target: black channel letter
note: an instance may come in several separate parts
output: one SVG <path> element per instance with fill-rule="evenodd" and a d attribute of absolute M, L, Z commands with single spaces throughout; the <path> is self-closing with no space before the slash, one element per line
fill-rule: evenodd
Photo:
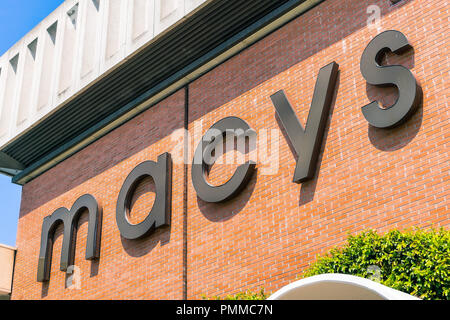
<path fill-rule="evenodd" d="M 381 33 L 374 38 L 368 45 L 363 53 L 360 64 L 361 73 L 368 83 L 379 87 L 395 85 L 398 89 L 398 98 L 395 104 L 385 109 L 380 107 L 378 101 L 374 101 L 362 108 L 363 115 L 372 126 L 379 128 L 392 128 L 406 121 L 417 109 L 420 104 L 422 93 L 411 71 L 405 67 L 399 65 L 381 66 L 381 60 L 385 52 L 389 50 L 396 54 L 400 54 L 411 47 L 407 39 L 400 31 L 390 30 Z"/>
<path fill-rule="evenodd" d="M 158 157 L 158 162 L 151 161 L 147 161 L 140 164 L 129 174 L 124 183 L 119 194 L 116 210 L 116 219 L 117 225 L 121 234 L 125 239 L 134 240 L 142 238 L 151 234 L 159 227 L 170 225 L 172 184 L 172 161 L 169 153 L 164 153 Z M 153 207 L 146 218 L 140 224 L 131 224 L 128 219 L 131 208 L 132 197 L 139 183 L 146 177 L 152 177 L 155 184 L 156 196 Z"/>
<path fill-rule="evenodd" d="M 78 221 L 80 216 L 84 210 L 88 210 L 89 215 L 88 230 L 86 253 L 86 260 L 92 260 L 99 257 L 101 228 L 102 211 L 93 195 L 84 195 L 75 202 L 70 210 L 63 208 L 58 209 L 51 215 L 45 218 L 43 222 L 41 238 L 41 244 L 39 256 L 37 279 L 38 282 L 44 282 L 50 280 L 50 270 L 52 255 L 54 233 L 58 225 L 62 223 L 64 227 L 63 241 L 61 253 L 60 268 L 61 271 L 66 271 L 69 266 L 73 264 L 74 260 L 75 250 L 74 243 L 75 243 Z"/>
<path fill-rule="evenodd" d="M 207 181 L 207 177 L 214 160 L 211 156 L 215 149 L 223 146 L 223 136 L 234 135 L 238 141 L 238 145 L 245 145 L 239 142 L 245 141 L 248 136 L 251 146 L 255 146 L 256 140 L 256 132 L 242 119 L 235 117 L 227 117 L 214 124 L 204 135 L 195 152 L 192 167 L 192 182 L 199 198 L 207 202 L 214 203 L 224 202 L 233 198 L 247 185 L 255 170 L 256 163 L 253 161 L 248 161 L 238 167 L 230 180 L 224 184 L 219 186 L 213 186 Z M 238 151 L 244 154 L 244 150 L 238 147 Z"/>
<path fill-rule="evenodd" d="M 339 67 L 337 63 L 333 62 L 320 69 L 316 83 L 313 97 L 305 129 L 301 125 L 294 111 L 285 94 L 282 90 L 271 96 L 273 104 L 291 143 L 294 148 L 298 158 L 294 175 L 293 182 L 299 183 L 304 182 L 314 177 L 317 164 L 317 160 L 320 150 L 323 138 L 325 127 L 328 117 L 336 84 Z"/>

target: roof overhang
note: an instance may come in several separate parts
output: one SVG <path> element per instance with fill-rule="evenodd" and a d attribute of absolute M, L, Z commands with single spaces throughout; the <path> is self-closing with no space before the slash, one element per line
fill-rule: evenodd
<path fill-rule="evenodd" d="M 215 0 L 208 3 L 182 22 L 123 63 L 116 69 L 73 98 L 48 117 L 0 150 L 14 165 L 8 170 L 0 170 L 4 173 L 14 176 L 12 182 L 23 185 L 122 124 L 142 112 L 252 44 L 324 0 L 262 0 L 251 2 L 235 0 Z"/>

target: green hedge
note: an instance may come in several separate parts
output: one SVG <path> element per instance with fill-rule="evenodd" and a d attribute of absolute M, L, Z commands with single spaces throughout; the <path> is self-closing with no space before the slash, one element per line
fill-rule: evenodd
<path fill-rule="evenodd" d="M 264 289 L 262 289 L 258 292 L 253 292 L 249 290 L 245 292 L 236 294 L 237 295 L 228 295 L 224 297 L 216 296 L 209 298 L 211 297 L 202 296 L 203 301 L 204 300 L 266 300 L 269 296 L 265 293 Z"/>
<path fill-rule="evenodd" d="M 450 299 L 450 232 L 442 229 L 438 231 L 432 230 L 428 231 L 416 230 L 403 233 L 398 231 L 392 231 L 382 236 L 373 231 L 368 231 L 356 236 L 349 236 L 348 243 L 341 248 L 332 249 L 328 254 L 320 258 L 305 272 L 304 277 L 328 273 L 337 273 L 348 274 L 372 279 L 392 288 L 405 292 L 423 299 Z"/>

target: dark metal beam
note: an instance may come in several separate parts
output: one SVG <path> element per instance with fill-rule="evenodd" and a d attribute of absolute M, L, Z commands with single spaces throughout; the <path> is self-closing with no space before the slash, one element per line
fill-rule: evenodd
<path fill-rule="evenodd" d="M 0 173 L 2 173 L 11 177 L 16 175 L 23 171 L 25 168 L 25 166 L 16 160 L 5 153 L 0 151 Z"/>

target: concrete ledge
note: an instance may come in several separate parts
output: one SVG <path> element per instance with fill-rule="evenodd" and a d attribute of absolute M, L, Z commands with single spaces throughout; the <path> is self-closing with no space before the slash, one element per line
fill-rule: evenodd
<path fill-rule="evenodd" d="M 12 289 L 12 284 L 14 268 L 16 248 L 15 248 L 0 244 L 0 300 L 8 300 Z"/>

